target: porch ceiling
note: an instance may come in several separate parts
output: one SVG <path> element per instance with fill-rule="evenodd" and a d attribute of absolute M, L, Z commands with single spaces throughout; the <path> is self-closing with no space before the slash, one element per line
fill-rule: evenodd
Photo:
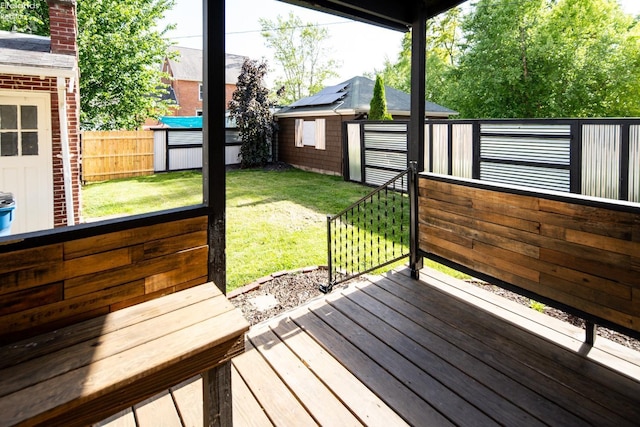
<path fill-rule="evenodd" d="M 407 31 L 421 14 L 425 13 L 427 19 L 439 14 L 464 2 L 466 0 L 398 0 L 391 2 L 387 0 L 279 0 L 284 2 L 368 23 L 401 31 Z"/>

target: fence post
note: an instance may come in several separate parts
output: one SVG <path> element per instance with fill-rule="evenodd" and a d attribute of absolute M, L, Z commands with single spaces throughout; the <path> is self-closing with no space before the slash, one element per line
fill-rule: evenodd
<path fill-rule="evenodd" d="M 327 216 L 327 256 L 328 276 L 326 285 L 320 284 L 320 291 L 326 294 L 331 291 L 333 284 L 333 278 L 332 247 L 332 240 L 331 225 L 332 217 L 329 213 Z"/>
<path fill-rule="evenodd" d="M 419 271 L 423 266 L 423 258 L 418 253 L 419 248 L 418 241 L 418 179 L 417 162 L 411 161 L 409 164 L 409 189 L 410 211 L 410 231 L 410 261 L 411 277 L 415 279 L 419 279 Z"/>
<path fill-rule="evenodd" d="M 630 123 L 623 123 L 620 125 L 621 129 L 621 146 L 619 162 L 620 179 L 619 194 L 618 198 L 625 201 L 629 201 L 629 179 L 630 157 Z"/>

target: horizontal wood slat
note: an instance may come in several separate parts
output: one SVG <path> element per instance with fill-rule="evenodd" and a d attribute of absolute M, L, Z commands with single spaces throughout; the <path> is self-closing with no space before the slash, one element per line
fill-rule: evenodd
<path fill-rule="evenodd" d="M 207 282 L 207 217 L 199 217 L 101 235 L 53 245 L 0 254 L 0 343 L 10 342 L 17 339 L 56 329 L 79 320 L 83 320 Z"/>
<path fill-rule="evenodd" d="M 419 247 L 422 252 L 445 258 L 472 270 L 513 285 L 629 329 L 640 332 L 640 244 L 638 240 L 640 227 L 640 210 L 628 205 L 623 209 L 604 203 L 567 197 L 565 201 L 556 194 L 552 196 L 539 192 L 502 191 L 498 188 L 479 188 L 450 180 L 443 180 L 423 175 L 419 178 Z"/>
<path fill-rule="evenodd" d="M 84 131 L 82 135 L 83 153 L 83 161 L 82 178 L 83 182 L 105 181 L 111 179 L 150 175 L 154 173 L 154 131 Z"/>

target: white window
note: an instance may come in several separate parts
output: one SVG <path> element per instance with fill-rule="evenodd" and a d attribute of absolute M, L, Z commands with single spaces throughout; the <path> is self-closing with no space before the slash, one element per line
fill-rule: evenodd
<path fill-rule="evenodd" d="M 195 111 L 195 115 L 198 116 L 202 116 L 203 114 L 203 110 L 201 109 L 196 109 Z"/>
<path fill-rule="evenodd" d="M 0 156 L 23 156 L 38 155 L 39 153 L 37 105 L 0 105 Z"/>
<path fill-rule="evenodd" d="M 317 149 L 323 150 L 326 148 L 325 133 L 326 120 L 322 119 L 310 120 L 296 119 L 295 124 L 295 147 L 313 146 Z"/>
<path fill-rule="evenodd" d="M 199 101 L 202 101 L 203 99 L 203 83 L 199 83 Z"/>

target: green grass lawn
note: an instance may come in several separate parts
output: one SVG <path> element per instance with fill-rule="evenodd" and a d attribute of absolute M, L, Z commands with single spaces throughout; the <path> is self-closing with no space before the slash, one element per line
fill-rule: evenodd
<path fill-rule="evenodd" d="M 335 214 L 367 194 L 372 188 L 343 181 L 342 178 L 291 169 L 280 171 L 250 170 L 227 171 L 227 209 L 226 214 L 227 238 L 227 285 L 230 290 L 277 271 L 294 269 L 306 266 L 327 264 L 326 221 L 327 214 Z M 202 178 L 199 172 L 188 171 L 117 180 L 86 185 L 82 191 L 83 213 L 88 220 L 124 215 L 131 215 L 202 203 Z"/>

